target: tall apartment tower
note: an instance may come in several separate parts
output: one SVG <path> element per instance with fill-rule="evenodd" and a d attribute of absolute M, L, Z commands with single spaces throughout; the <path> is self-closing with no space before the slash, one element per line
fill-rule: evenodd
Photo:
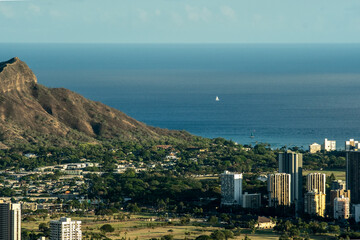
<path fill-rule="evenodd" d="M 241 173 L 234 173 L 227 171 L 225 171 L 225 172 L 221 174 L 221 204 L 224 205 L 242 205 L 242 181 L 243 177 Z"/>
<path fill-rule="evenodd" d="M 338 198 L 335 198 L 334 203 L 334 218 L 337 219 L 348 219 L 350 214 L 350 207 L 349 198 L 347 198 L 343 196 L 342 196 Z"/>
<path fill-rule="evenodd" d="M 347 167 L 346 176 L 346 185 L 347 189 L 351 191 L 351 196 L 350 200 L 352 204 L 360 204 L 360 156 L 360 152 L 358 151 L 350 151 L 346 153 L 346 169 Z"/>
<path fill-rule="evenodd" d="M 312 215 L 316 215 L 324 217 L 325 215 L 326 197 L 325 193 L 321 192 L 318 192 L 317 188 L 306 193 L 304 199 L 304 212 L 309 214 Z"/>
<path fill-rule="evenodd" d="M 50 224 L 50 240 L 82 240 L 81 221 L 72 221 L 71 218 L 61 218 L 60 220 L 56 221 L 51 221 Z"/>
<path fill-rule="evenodd" d="M 268 184 L 269 202 L 269 206 L 271 207 L 284 206 L 290 206 L 291 202 L 291 176 L 290 174 L 282 173 L 276 173 L 274 174 L 269 174 L 268 177 Z"/>
<path fill-rule="evenodd" d="M 286 173 L 291 175 L 291 195 L 290 199 L 291 203 L 301 203 L 302 201 L 302 175 L 303 157 L 301 153 L 297 153 L 289 150 L 287 152 L 283 153 L 279 153 L 278 160 L 279 158 L 279 173 Z"/>
<path fill-rule="evenodd" d="M 0 203 L 0 240 L 21 240 L 21 205 L 19 204 L 5 203 Z"/>
<path fill-rule="evenodd" d="M 315 190 L 316 190 L 320 193 L 326 193 L 326 174 L 318 173 L 311 173 L 307 175 L 307 182 L 306 184 L 308 193 L 309 192 Z"/>

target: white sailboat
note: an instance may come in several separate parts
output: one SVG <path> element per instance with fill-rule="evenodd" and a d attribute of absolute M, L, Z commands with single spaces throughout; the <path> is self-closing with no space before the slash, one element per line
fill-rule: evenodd
<path fill-rule="evenodd" d="M 250 138 L 254 138 L 255 137 L 254 132 L 255 134 L 255 130 L 253 130 L 252 132 L 251 130 Z"/>
<path fill-rule="evenodd" d="M 219 97 L 217 95 L 215 101 L 220 101 Z"/>

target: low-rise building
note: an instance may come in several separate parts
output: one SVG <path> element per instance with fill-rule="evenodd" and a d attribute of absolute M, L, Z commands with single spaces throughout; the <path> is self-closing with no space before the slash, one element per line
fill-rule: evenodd
<path fill-rule="evenodd" d="M 67 170 L 82 169 L 86 167 L 86 163 L 70 163 L 72 164 L 67 164 L 66 167 Z"/>
<path fill-rule="evenodd" d="M 258 216 L 257 223 L 257 228 L 260 229 L 270 229 L 275 227 L 276 225 L 276 223 L 274 222 L 269 218 L 261 216 Z"/>
<path fill-rule="evenodd" d="M 314 144 L 309 145 L 309 152 L 312 153 L 316 153 L 321 151 L 321 145 L 317 143 L 312 143 Z"/>
<path fill-rule="evenodd" d="M 37 156 L 37 155 L 32 153 L 31 153 L 24 154 L 25 157 L 30 158 L 36 158 Z"/>
<path fill-rule="evenodd" d="M 23 210 L 27 210 L 36 211 L 37 209 L 37 203 L 35 202 L 24 202 L 22 203 L 21 204 L 21 209 Z"/>
<path fill-rule="evenodd" d="M 68 175 L 82 175 L 83 171 L 84 170 L 63 170 L 64 173 Z"/>

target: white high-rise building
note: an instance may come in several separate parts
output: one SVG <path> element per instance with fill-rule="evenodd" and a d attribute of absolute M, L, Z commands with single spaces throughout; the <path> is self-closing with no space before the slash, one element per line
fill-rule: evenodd
<path fill-rule="evenodd" d="M 61 218 L 60 220 L 56 221 L 51 221 L 50 224 L 50 240 L 82 240 L 81 221 L 72 221 L 71 218 Z"/>
<path fill-rule="evenodd" d="M 21 240 L 21 205 L 19 204 L 6 203 L 0 202 L 0 240 Z"/>
<path fill-rule="evenodd" d="M 242 205 L 242 181 L 243 177 L 241 173 L 234 173 L 227 171 L 225 171 L 225 172 L 221 174 L 221 204 L 224 205 Z"/>
<path fill-rule="evenodd" d="M 322 150 L 327 151 L 335 151 L 336 149 L 336 141 L 334 140 L 329 140 L 326 138 L 325 137 L 324 144 L 322 146 Z"/>

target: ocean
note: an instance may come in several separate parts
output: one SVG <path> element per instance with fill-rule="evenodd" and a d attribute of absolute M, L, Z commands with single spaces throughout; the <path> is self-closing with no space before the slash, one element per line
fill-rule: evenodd
<path fill-rule="evenodd" d="M 49 87 L 63 87 L 79 93 L 92 100 L 99 101 L 124 112 L 132 117 L 149 125 L 171 129 L 185 130 L 193 134 L 211 138 L 222 137 L 243 144 L 269 143 L 273 148 L 298 146 L 307 149 L 312 142 L 322 143 L 325 138 L 337 141 L 337 148 L 344 148 L 344 141 L 350 138 L 360 139 L 360 44 L 354 44 L 0 44 L 0 61 L 9 59 L 16 56 L 27 63 L 37 76 L 39 83 Z M 214 101 L 217 95 L 221 101 Z M 252 133 L 255 138 L 249 138 Z"/>

